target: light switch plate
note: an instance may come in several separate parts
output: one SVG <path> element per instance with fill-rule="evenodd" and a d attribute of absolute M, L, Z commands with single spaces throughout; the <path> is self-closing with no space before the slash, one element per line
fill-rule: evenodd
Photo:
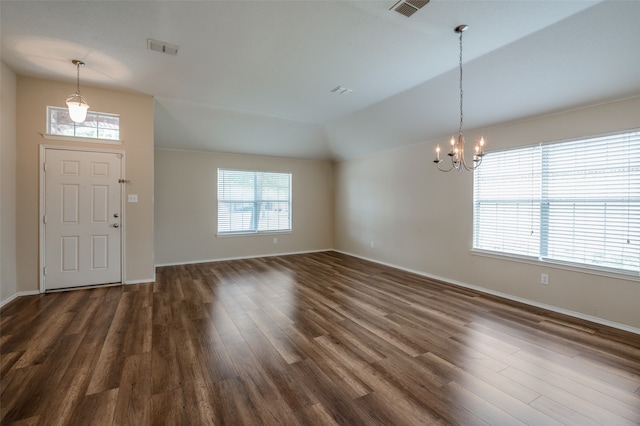
<path fill-rule="evenodd" d="M 128 194 L 128 202 L 131 203 L 137 203 L 138 201 L 138 195 L 136 194 Z"/>

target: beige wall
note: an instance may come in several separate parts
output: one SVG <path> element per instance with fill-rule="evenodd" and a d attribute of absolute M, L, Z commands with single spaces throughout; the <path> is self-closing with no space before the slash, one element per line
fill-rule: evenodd
<path fill-rule="evenodd" d="M 429 143 L 386 152 L 355 160 L 337 163 L 335 167 L 335 226 L 334 245 L 337 250 L 463 284 L 467 284 L 580 314 L 640 329 L 640 281 L 614 278 L 556 268 L 541 264 L 531 264 L 472 255 L 472 174 L 439 173 L 432 163 L 435 145 L 441 140 Z M 489 150 L 590 135 L 640 127 L 640 98 L 626 100 L 481 130 Z M 541 272 L 550 274 L 550 286 L 539 285 Z M 465 132 L 466 141 L 476 141 L 481 132 Z"/>
<path fill-rule="evenodd" d="M 16 245 L 16 188 L 15 184 L 16 174 L 16 102 L 17 80 L 16 75 L 5 64 L 0 64 L 0 80 L 1 84 L 0 93 L 0 207 L 0 306 L 17 294 Z"/>
<path fill-rule="evenodd" d="M 124 192 L 138 194 L 139 203 L 126 205 L 125 278 L 126 282 L 154 281 L 153 239 L 153 154 L 153 97 L 145 95 L 104 89 L 82 85 L 82 94 L 87 99 L 92 111 L 120 114 L 120 137 L 125 141 L 123 145 L 113 145 L 47 140 L 40 135 L 46 131 L 46 105 L 64 107 L 66 97 L 75 91 L 75 84 L 18 76 L 17 100 L 17 250 L 18 292 L 39 290 L 39 153 L 40 145 L 63 146 L 125 150 L 126 178 L 131 181 Z"/>
<path fill-rule="evenodd" d="M 182 151 L 156 150 L 155 159 L 156 182 L 155 234 L 156 242 L 156 264 L 161 265 L 268 255 L 332 249 L 333 212 L 332 163 L 325 161 L 315 161 L 244 155 Z M 217 237 L 217 171 L 218 167 L 251 170 L 292 173 L 292 214 L 293 232 L 287 233 Z M 277 244 L 273 243 L 273 237 L 277 237 Z"/>

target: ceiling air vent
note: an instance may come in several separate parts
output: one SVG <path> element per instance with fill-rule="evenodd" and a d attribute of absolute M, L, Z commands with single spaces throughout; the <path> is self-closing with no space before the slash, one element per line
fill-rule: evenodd
<path fill-rule="evenodd" d="M 346 88 L 342 86 L 338 86 L 329 92 L 342 95 L 343 94 L 349 94 L 353 92 L 353 90 L 351 89 Z"/>
<path fill-rule="evenodd" d="M 160 41 L 152 39 L 147 39 L 147 46 L 149 50 L 156 51 L 161 53 L 165 53 L 171 55 L 177 55 L 178 50 L 179 46 L 165 42 Z"/>
<path fill-rule="evenodd" d="M 399 13 L 407 17 L 409 17 L 427 4 L 430 0 L 401 0 L 395 4 L 390 10 L 394 10 Z"/>

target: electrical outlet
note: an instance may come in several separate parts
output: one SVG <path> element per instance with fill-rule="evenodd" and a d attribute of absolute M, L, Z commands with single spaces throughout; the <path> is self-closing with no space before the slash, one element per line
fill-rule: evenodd
<path fill-rule="evenodd" d="M 374 243 L 372 240 L 370 243 L 370 247 L 373 248 L 374 248 Z"/>
<path fill-rule="evenodd" d="M 542 273 L 540 277 L 540 283 L 546 285 L 550 284 L 549 283 L 549 275 L 545 273 Z"/>
<path fill-rule="evenodd" d="M 278 243 L 278 239 L 274 237 L 273 240 L 273 244 L 277 244 Z"/>

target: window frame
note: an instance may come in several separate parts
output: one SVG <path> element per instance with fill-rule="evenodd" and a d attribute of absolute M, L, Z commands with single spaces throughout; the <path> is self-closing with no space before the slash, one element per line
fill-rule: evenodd
<path fill-rule="evenodd" d="M 597 145 L 600 140 L 607 138 L 624 138 L 630 136 L 630 144 L 638 143 L 640 129 L 630 129 L 605 134 L 593 135 L 578 138 L 521 146 L 486 153 L 504 153 L 535 148 L 540 149 L 540 168 L 538 172 L 540 176 L 539 198 L 535 200 L 534 192 L 529 193 L 529 200 L 538 204 L 539 212 L 539 223 L 535 231 L 539 239 L 539 247 L 535 256 L 504 251 L 488 249 L 478 245 L 478 214 L 479 204 L 477 191 L 478 175 L 474 175 L 473 190 L 473 197 L 472 254 L 493 258 L 504 259 L 533 264 L 544 264 L 551 267 L 611 277 L 640 281 L 640 264 L 637 269 L 625 267 L 623 262 L 620 268 L 603 265 L 595 265 L 596 258 L 590 258 L 584 263 L 556 258 L 548 256 L 548 245 L 549 231 L 554 225 L 548 217 L 549 211 L 549 202 L 553 201 L 553 197 L 547 197 L 545 186 L 549 184 L 551 172 L 545 169 L 543 157 L 551 150 L 561 144 L 592 142 Z M 628 203 L 627 215 L 637 210 L 638 198 L 633 191 L 627 193 L 624 202 Z M 629 163 L 630 168 L 625 176 L 629 176 L 628 183 L 638 176 L 636 158 L 633 163 Z M 637 222 L 627 222 L 627 227 L 632 229 L 634 237 L 638 229 Z M 597 196 L 584 198 L 585 206 L 590 202 L 603 201 Z M 592 228 L 594 232 L 606 229 L 606 225 Z M 632 253 L 637 250 L 638 242 L 631 238 L 636 248 L 632 248 Z M 606 203 L 620 201 L 613 197 Z M 482 168 L 487 164 L 483 162 Z"/>
<path fill-rule="evenodd" d="M 54 133 L 52 115 L 55 112 L 64 112 L 68 110 L 62 107 L 46 105 L 46 131 L 43 135 L 44 138 L 54 140 L 64 140 L 85 142 L 107 144 L 121 144 L 125 142 L 120 137 L 121 128 L 120 125 L 120 115 L 112 113 L 89 111 L 87 116 L 96 116 L 96 127 L 91 127 L 87 126 L 82 123 L 76 123 L 70 120 L 64 125 L 73 126 L 73 135 L 58 133 Z M 102 117 L 112 118 L 114 117 L 118 118 L 117 134 L 117 138 L 99 138 L 100 130 L 99 122 Z M 78 128 L 88 128 L 95 129 L 95 137 L 83 135 L 77 136 Z"/>
<path fill-rule="evenodd" d="M 221 237 L 269 234 L 280 234 L 293 232 L 292 195 L 293 197 L 293 173 L 289 172 L 276 172 L 268 171 L 218 167 L 216 175 L 217 182 L 216 183 L 216 236 Z M 221 200 L 220 195 L 221 188 L 220 175 L 221 172 L 240 172 L 254 175 L 252 191 L 253 195 L 251 199 L 247 198 L 240 198 L 233 200 Z M 250 229 L 240 229 L 225 231 L 221 231 L 221 203 L 225 203 L 230 205 L 249 204 L 253 204 L 251 221 L 252 225 Z M 288 200 L 281 199 L 261 198 L 257 199 L 258 195 L 258 188 L 256 183 L 259 176 L 263 177 L 265 175 L 286 175 L 288 178 Z M 263 205 L 273 203 L 287 203 L 287 216 L 288 228 L 270 229 L 260 229 L 260 221 Z"/>

